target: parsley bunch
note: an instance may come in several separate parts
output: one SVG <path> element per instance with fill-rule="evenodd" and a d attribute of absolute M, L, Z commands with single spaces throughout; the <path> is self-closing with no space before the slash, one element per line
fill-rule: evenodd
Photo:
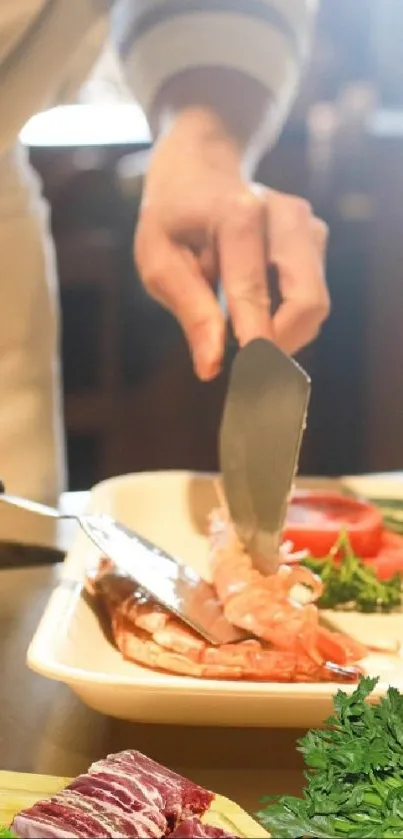
<path fill-rule="evenodd" d="M 320 608 L 329 609 L 347 605 L 357 611 L 369 613 L 378 612 L 390 612 L 401 605 L 402 597 L 402 578 L 400 573 L 385 581 L 381 581 L 377 579 L 374 569 L 362 562 L 354 553 L 347 535 L 343 532 L 340 536 L 332 554 L 324 559 L 316 559 L 309 557 L 301 562 L 321 578 L 324 587 L 322 595 L 318 602 Z M 342 555 L 340 562 L 336 563 L 333 554 L 339 551 Z"/>
<path fill-rule="evenodd" d="M 325 730 L 310 731 L 299 743 L 298 749 L 303 755 L 308 769 L 305 773 L 306 785 L 302 798 L 288 796 L 263 799 L 268 806 L 257 814 L 257 818 L 275 839 L 301 839 L 305 837 L 326 838 L 341 837 L 392 839 L 403 836 L 403 696 L 392 687 L 377 705 L 368 704 L 367 699 L 379 680 L 364 677 L 351 695 L 339 690 L 334 699 L 334 715 L 327 720 Z"/>

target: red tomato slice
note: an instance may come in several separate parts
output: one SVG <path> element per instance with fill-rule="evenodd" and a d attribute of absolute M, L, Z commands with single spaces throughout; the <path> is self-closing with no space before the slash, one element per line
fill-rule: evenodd
<path fill-rule="evenodd" d="M 403 574 L 403 537 L 390 531 L 384 530 L 382 534 L 380 548 L 376 556 L 372 557 L 365 557 L 364 561 L 372 566 L 379 580 L 386 581 L 398 573 Z"/>
<path fill-rule="evenodd" d="M 396 549 L 401 551 L 403 556 L 403 536 L 388 530 L 384 529 L 382 533 L 381 540 L 381 550 L 386 549 Z"/>
<path fill-rule="evenodd" d="M 315 557 L 325 557 L 332 549 L 342 530 L 347 532 L 353 551 L 359 556 L 373 557 L 378 553 L 381 543 L 383 525 L 381 513 L 375 506 L 364 501 L 353 499 L 336 492 L 301 490 L 294 493 L 289 504 L 283 536 L 284 541 L 289 540 L 293 543 L 294 551 L 300 551 L 306 549 Z"/>

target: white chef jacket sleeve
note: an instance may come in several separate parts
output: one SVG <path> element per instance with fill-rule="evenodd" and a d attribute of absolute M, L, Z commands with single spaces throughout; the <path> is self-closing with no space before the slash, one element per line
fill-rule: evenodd
<path fill-rule="evenodd" d="M 271 96 L 274 107 L 275 121 L 280 128 L 289 110 L 298 84 L 301 67 L 308 51 L 311 31 L 318 0 L 121 0 L 117 27 L 119 51 L 125 65 L 127 77 L 136 98 L 148 115 L 156 96 L 164 83 L 182 71 L 199 67 L 220 67 L 238 70 L 263 84 Z"/>

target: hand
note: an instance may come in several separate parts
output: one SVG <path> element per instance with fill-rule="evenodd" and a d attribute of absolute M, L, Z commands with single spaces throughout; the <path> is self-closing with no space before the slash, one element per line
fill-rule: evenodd
<path fill-rule="evenodd" d="M 142 279 L 148 292 L 172 312 L 181 323 L 192 352 L 196 371 L 201 379 L 210 379 L 218 373 L 223 356 L 225 335 L 225 318 L 214 293 L 217 283 L 221 280 L 235 335 L 241 346 L 258 336 L 272 339 L 288 353 L 293 353 L 314 339 L 331 308 L 324 276 L 324 259 L 327 236 L 327 226 L 314 216 L 307 201 L 246 183 L 242 175 L 242 152 L 211 115 L 197 111 L 180 114 L 170 132 L 157 143 L 148 172 L 135 244 L 135 255 Z M 270 262 L 277 265 L 282 303 L 272 319 L 267 280 L 267 266 Z"/>

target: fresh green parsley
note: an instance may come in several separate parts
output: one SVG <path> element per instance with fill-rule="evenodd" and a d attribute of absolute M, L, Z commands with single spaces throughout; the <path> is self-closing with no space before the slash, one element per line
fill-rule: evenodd
<path fill-rule="evenodd" d="M 393 688 L 376 704 L 369 704 L 367 700 L 379 680 L 364 677 L 351 695 L 339 690 L 333 699 L 334 713 L 326 722 L 324 729 L 311 731 L 299 741 L 298 748 L 304 757 L 307 769 L 305 773 L 306 785 L 301 798 L 288 796 L 264 799 L 266 808 L 257 813 L 257 818 L 275 839 L 303 839 L 311 837 L 333 839 L 337 837 L 360 839 L 393 839 L 403 836 L 403 695 Z"/>
<path fill-rule="evenodd" d="M 384 581 L 378 580 L 372 567 L 362 562 L 354 553 L 346 533 L 342 533 L 332 553 L 324 559 L 307 558 L 301 561 L 321 578 L 324 585 L 323 593 L 318 603 L 319 608 L 330 609 L 346 606 L 357 611 L 369 613 L 378 612 L 389 612 L 401 606 L 402 596 L 402 574 L 395 574 L 390 580 Z M 336 563 L 333 556 L 337 552 L 341 552 L 341 561 Z"/>

